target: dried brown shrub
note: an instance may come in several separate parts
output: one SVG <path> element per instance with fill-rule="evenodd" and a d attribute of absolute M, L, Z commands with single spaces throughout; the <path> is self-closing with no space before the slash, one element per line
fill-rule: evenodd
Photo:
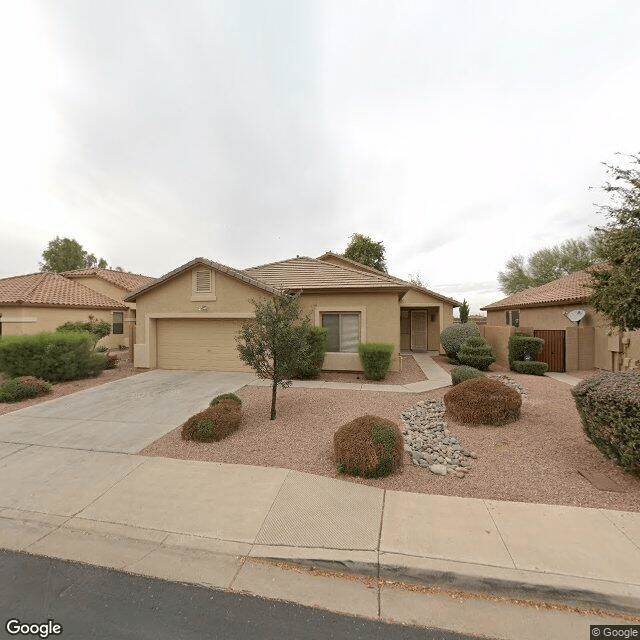
<path fill-rule="evenodd" d="M 403 463 L 403 441 L 402 434 L 398 425 L 391 421 L 377 416 L 365 415 L 354 420 L 340 427 L 334 434 L 334 448 L 335 460 L 339 471 L 353 475 L 367 477 L 383 477 L 401 468 Z"/>
<path fill-rule="evenodd" d="M 486 378 L 474 378 L 462 382 L 451 389 L 445 394 L 444 399 L 447 414 L 453 419 L 461 423 L 494 425 L 499 426 L 519 419 L 522 402 L 521 395 L 515 390 L 497 380 Z"/>
<path fill-rule="evenodd" d="M 30 376 L 22 376 L 17 379 L 25 385 L 37 390 L 38 395 L 44 395 L 50 392 L 51 388 L 51 384 L 44 380 Z"/>
<path fill-rule="evenodd" d="M 231 434 L 239 428 L 241 420 L 241 409 L 239 404 L 231 400 L 222 400 L 215 405 L 191 417 L 182 425 L 181 436 L 183 440 L 191 440 L 203 442 L 219 441 Z"/>

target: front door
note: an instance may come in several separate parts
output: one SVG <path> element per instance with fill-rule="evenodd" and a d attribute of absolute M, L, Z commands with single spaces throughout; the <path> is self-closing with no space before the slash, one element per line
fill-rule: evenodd
<path fill-rule="evenodd" d="M 417 310 L 415 311 L 411 311 L 411 350 L 416 351 L 427 351 L 427 311 Z"/>
<path fill-rule="evenodd" d="M 401 309 L 400 316 L 400 347 L 402 351 L 409 351 L 411 348 L 410 316 L 410 311 L 406 309 Z"/>

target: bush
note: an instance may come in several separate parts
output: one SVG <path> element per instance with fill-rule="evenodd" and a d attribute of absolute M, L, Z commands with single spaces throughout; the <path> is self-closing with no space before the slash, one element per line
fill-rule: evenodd
<path fill-rule="evenodd" d="M 466 380 L 455 386 L 445 394 L 444 401 L 447 413 L 455 420 L 462 423 L 473 424 L 502 425 L 519 419 L 522 401 L 521 396 L 517 391 L 496 380 L 487 377 Z"/>
<path fill-rule="evenodd" d="M 378 478 L 386 476 L 402 467 L 404 450 L 402 434 L 398 425 L 386 419 L 370 415 L 364 415 L 340 427 L 334 434 L 334 449 L 335 461 L 339 472 L 367 478 Z"/>
<path fill-rule="evenodd" d="M 219 441 L 231 434 L 239 428 L 241 420 L 241 412 L 240 405 L 232 400 L 220 400 L 217 404 L 191 417 L 182 425 L 181 432 L 182 439 L 203 442 Z"/>
<path fill-rule="evenodd" d="M 306 366 L 301 366 L 296 369 L 293 377 L 297 379 L 312 379 L 317 378 L 321 371 L 327 348 L 327 329 L 323 327 L 315 327 L 309 326 L 303 328 L 307 342 L 310 346 L 312 350 L 312 358 L 310 363 Z"/>
<path fill-rule="evenodd" d="M 38 392 L 38 396 L 44 395 L 50 392 L 51 388 L 51 384 L 44 380 L 36 378 L 29 376 L 23 376 L 18 379 L 21 383 L 34 389 Z"/>
<path fill-rule="evenodd" d="M 457 360 L 458 352 L 461 346 L 468 338 L 480 336 L 480 331 L 477 325 L 471 322 L 460 324 L 454 324 L 447 327 L 440 333 L 440 340 L 447 355 L 450 359 Z"/>
<path fill-rule="evenodd" d="M 39 390 L 32 386 L 26 385 L 17 378 L 13 378 L 5 382 L 0 389 L 0 402 L 9 403 L 17 402 L 39 396 Z"/>
<path fill-rule="evenodd" d="M 29 336 L 5 337 L 0 340 L 0 369 L 12 377 L 31 376 L 52 382 L 81 378 L 99 374 L 107 363 L 103 354 L 98 354 L 93 351 L 93 338 L 85 332 L 64 331 L 56 333 L 43 333 Z"/>
<path fill-rule="evenodd" d="M 88 322 L 68 322 L 56 328 L 56 332 L 85 332 L 93 336 L 94 343 L 111 333 L 111 325 L 106 321 L 99 321 L 90 315 Z"/>
<path fill-rule="evenodd" d="M 511 363 L 511 369 L 519 373 L 533 375 L 538 375 L 540 376 L 545 375 L 548 369 L 548 364 L 543 362 L 533 361 L 535 360 L 527 361 L 522 361 L 516 360 Z"/>
<path fill-rule="evenodd" d="M 609 372 L 603 371 L 585 379 L 571 389 L 582 420 L 584 431 L 593 443 L 606 455 L 614 459 L 627 470 L 640 474 L 640 374 L 636 372 Z"/>
<path fill-rule="evenodd" d="M 220 401 L 226 400 L 231 401 L 237 403 L 241 406 L 242 402 L 240 398 L 234 393 L 225 393 L 215 397 L 210 403 L 210 407 L 217 405 Z"/>
<path fill-rule="evenodd" d="M 486 375 L 481 371 L 473 367 L 467 366 L 458 366 L 453 368 L 451 372 L 452 384 L 456 385 L 468 379 L 483 377 Z"/>
<path fill-rule="evenodd" d="M 537 354 L 542 350 L 544 343 L 543 339 L 521 334 L 516 334 L 509 337 L 508 346 L 510 366 L 515 361 L 527 361 L 527 357 L 531 361 L 535 361 Z"/>
<path fill-rule="evenodd" d="M 100 345 L 95 348 L 95 351 L 102 353 L 108 353 L 109 351 L 109 347 L 104 345 Z"/>
<path fill-rule="evenodd" d="M 464 341 L 460 347 L 457 356 L 460 363 L 482 371 L 486 371 L 492 363 L 496 362 L 496 356 L 494 350 L 488 342 L 479 336 L 474 336 Z"/>
<path fill-rule="evenodd" d="M 385 378 L 389 371 L 391 366 L 391 359 L 394 349 L 394 345 L 383 343 L 361 343 L 358 348 L 359 355 L 366 379 L 380 380 Z"/>
<path fill-rule="evenodd" d="M 105 361 L 105 367 L 103 368 L 110 369 L 116 369 L 118 366 L 120 361 L 117 355 L 108 353 L 104 353 Z M 100 353 L 97 349 L 98 353 Z"/>

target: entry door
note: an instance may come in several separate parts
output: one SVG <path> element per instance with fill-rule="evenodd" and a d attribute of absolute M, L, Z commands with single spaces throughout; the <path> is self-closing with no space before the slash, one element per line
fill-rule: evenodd
<path fill-rule="evenodd" d="M 427 311 L 411 311 L 411 349 L 414 351 L 427 351 Z"/>
<path fill-rule="evenodd" d="M 565 372 L 565 330 L 534 330 L 534 336 L 544 340 L 544 345 L 542 351 L 537 355 L 537 360 L 548 363 L 549 371 L 554 372 Z"/>
<path fill-rule="evenodd" d="M 400 324 L 401 342 L 400 346 L 402 351 L 407 351 L 411 349 L 410 315 L 410 311 L 402 308 L 400 318 Z"/>

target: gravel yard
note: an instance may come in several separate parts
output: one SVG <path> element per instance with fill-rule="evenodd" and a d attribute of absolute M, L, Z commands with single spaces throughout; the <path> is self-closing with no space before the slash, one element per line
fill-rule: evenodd
<path fill-rule="evenodd" d="M 402 371 L 398 372 L 390 372 L 384 379 L 379 381 L 367 379 L 362 372 L 348 372 L 324 371 L 318 376 L 318 380 L 332 382 L 379 384 L 388 385 L 403 385 L 426 380 L 426 376 L 415 360 L 411 355 L 402 356 Z"/>
<path fill-rule="evenodd" d="M 179 429 L 174 430 L 142 451 L 143 455 L 288 468 L 393 490 L 515 501 L 640 511 L 640 479 L 625 472 L 603 456 L 586 438 L 568 385 L 550 378 L 510 374 L 529 391 L 523 398 L 522 415 L 520 421 L 500 427 L 466 426 L 448 420 L 448 428 L 463 448 L 478 453 L 465 477 L 439 476 L 424 468 L 414 466 L 406 453 L 403 472 L 376 480 L 366 480 L 338 474 L 333 461 L 332 442 L 333 433 L 339 426 L 362 414 L 375 414 L 401 423 L 401 412 L 422 400 L 443 398 L 446 388 L 420 394 L 314 389 L 287 389 L 278 393 L 278 419 L 269 421 L 270 388 L 245 387 L 237 393 L 243 401 L 243 421 L 239 431 L 221 442 L 208 444 L 181 441 Z M 624 492 L 601 492 L 577 472 L 580 468 L 600 472 L 616 482 Z"/>

